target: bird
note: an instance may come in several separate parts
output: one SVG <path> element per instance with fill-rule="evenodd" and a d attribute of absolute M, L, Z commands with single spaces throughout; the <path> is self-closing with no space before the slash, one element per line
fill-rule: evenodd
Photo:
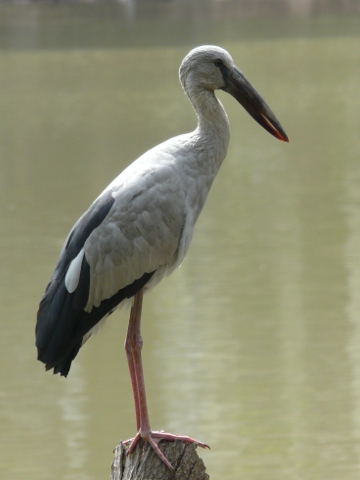
<path fill-rule="evenodd" d="M 84 344 L 116 309 L 126 303 L 131 305 L 125 348 L 134 398 L 137 434 L 123 443 L 129 444 L 128 453 L 132 453 L 141 438 L 149 443 L 156 453 L 169 469 L 174 469 L 157 444 L 162 440 L 182 440 L 206 448 L 206 444 L 186 436 L 175 435 L 151 429 L 147 404 L 141 352 L 143 341 L 141 335 L 141 316 L 143 295 L 180 266 L 190 246 L 196 222 L 204 205 L 211 186 L 227 153 L 230 137 L 229 121 L 224 108 L 215 94 L 217 90 L 225 91 L 235 98 L 262 127 L 277 139 L 288 143 L 288 137 L 271 109 L 235 64 L 230 54 L 221 47 L 207 45 L 193 48 L 182 61 L 179 72 L 180 82 L 197 115 L 197 126 L 194 131 L 174 137 L 147 151 L 120 173 L 96 199 L 74 225 L 65 241 L 54 271 L 39 305 L 35 332 L 38 359 L 45 364 L 46 369 L 66 377 L 73 361 Z"/>

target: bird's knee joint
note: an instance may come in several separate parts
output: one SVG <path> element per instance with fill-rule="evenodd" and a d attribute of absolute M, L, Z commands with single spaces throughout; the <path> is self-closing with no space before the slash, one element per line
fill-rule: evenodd
<path fill-rule="evenodd" d="M 125 350 L 128 354 L 129 353 L 136 351 L 141 351 L 143 346 L 143 340 L 141 336 L 138 336 L 134 338 L 126 338 L 125 345 L 124 343 Z"/>

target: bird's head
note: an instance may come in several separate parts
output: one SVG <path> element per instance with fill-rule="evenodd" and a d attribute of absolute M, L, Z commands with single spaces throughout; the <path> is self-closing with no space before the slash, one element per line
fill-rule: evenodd
<path fill-rule="evenodd" d="M 280 123 L 270 108 L 260 95 L 236 66 L 230 54 L 225 50 L 216 46 L 201 46 L 190 51 L 181 64 L 179 74 L 181 83 L 186 93 L 190 95 L 192 91 L 201 90 L 208 90 L 213 91 L 221 89 L 233 96 L 258 123 L 270 133 L 278 139 L 283 141 L 288 142 L 288 138 Z"/>

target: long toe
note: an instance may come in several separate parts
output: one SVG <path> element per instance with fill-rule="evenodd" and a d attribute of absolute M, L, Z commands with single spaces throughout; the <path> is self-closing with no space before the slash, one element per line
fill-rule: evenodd
<path fill-rule="evenodd" d="M 172 471 L 174 471 L 173 467 L 169 461 L 160 449 L 158 445 L 161 440 L 170 441 L 174 441 L 178 440 L 182 441 L 186 443 L 194 443 L 199 446 L 203 448 L 210 448 L 208 445 L 201 442 L 188 436 L 176 435 L 162 431 L 151 431 L 146 434 L 142 434 L 140 430 L 134 438 L 121 442 L 126 445 L 130 444 L 127 454 L 131 454 L 135 449 L 137 444 L 141 438 L 149 443 L 155 452 L 164 464 Z"/>
<path fill-rule="evenodd" d="M 202 442 L 187 436 L 176 435 L 162 431 L 155 431 L 151 432 L 152 437 L 161 440 L 173 441 L 180 440 L 186 443 L 194 443 L 201 447 L 202 448 L 206 448 L 210 449 L 209 445 L 206 444 Z"/>
<path fill-rule="evenodd" d="M 158 443 L 163 439 L 161 438 L 155 438 L 154 439 L 152 435 L 146 440 L 148 441 L 155 452 L 164 464 L 172 471 L 174 471 L 173 467 L 169 461 L 160 449 L 158 445 Z"/>

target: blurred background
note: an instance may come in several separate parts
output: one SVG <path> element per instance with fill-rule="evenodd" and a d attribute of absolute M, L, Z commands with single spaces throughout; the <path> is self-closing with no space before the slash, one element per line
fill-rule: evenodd
<path fill-rule="evenodd" d="M 69 229 L 91 202 L 116 175 L 145 150 L 170 137 L 196 128 L 196 117 L 178 82 L 178 67 L 189 49 L 202 44 L 216 44 L 228 49 L 237 64 L 270 105 L 290 138 L 289 145 L 279 142 L 258 126 L 231 96 L 218 92 L 230 118 L 232 136 L 228 155 L 213 186 L 197 226 L 191 248 L 181 268 L 145 298 L 143 325 L 145 371 L 152 428 L 195 437 L 211 445 L 211 451 L 200 451 L 212 479 L 283 480 L 359 480 L 360 474 L 360 0 L 202 0 L 126 0 L 114 2 L 0 2 L 0 478 L 5 479 L 95 480 L 108 478 L 115 444 L 135 434 L 135 414 L 123 345 L 129 312 L 115 312 L 106 327 L 81 350 L 67 379 L 50 375 L 36 359 L 34 331 L 37 308 Z"/>

